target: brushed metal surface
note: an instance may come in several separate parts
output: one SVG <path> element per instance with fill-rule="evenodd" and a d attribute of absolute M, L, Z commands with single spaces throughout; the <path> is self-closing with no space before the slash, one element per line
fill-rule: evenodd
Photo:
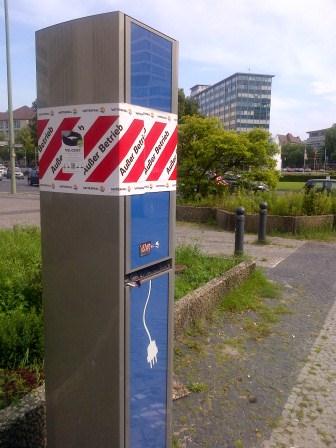
<path fill-rule="evenodd" d="M 122 446 L 123 419 L 124 359 L 123 339 L 124 329 L 124 301 L 119 299 L 124 297 L 123 266 L 123 253 L 124 227 L 119 217 L 124 214 L 124 198 L 110 197 L 90 197 L 81 195 L 41 192 L 41 211 L 43 270 L 45 330 L 45 356 L 48 447 L 89 447 Z"/>
<path fill-rule="evenodd" d="M 37 90 L 38 107 L 53 107 L 67 105 L 88 104 L 124 101 L 124 15 L 118 11 L 69 21 L 37 31 L 36 36 Z"/>

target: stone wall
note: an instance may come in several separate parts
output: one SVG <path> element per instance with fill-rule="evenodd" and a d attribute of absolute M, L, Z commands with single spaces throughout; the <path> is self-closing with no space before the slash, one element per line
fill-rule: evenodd
<path fill-rule="evenodd" d="M 289 216 L 267 215 L 267 234 L 275 231 L 279 232 L 296 234 L 304 230 L 333 229 L 335 222 L 335 215 L 297 216 Z M 231 231 L 235 231 L 235 213 L 219 209 L 203 207 L 182 206 L 177 205 L 177 220 L 204 223 L 214 219 L 219 227 L 225 230 Z M 245 232 L 258 234 L 259 214 L 245 214 Z"/>
<path fill-rule="evenodd" d="M 176 219 L 179 221 L 197 222 L 201 223 L 205 223 L 215 221 L 216 217 L 216 208 L 206 207 L 180 206 L 177 206 L 176 213 Z"/>
<path fill-rule="evenodd" d="M 45 411 L 45 398 L 44 387 L 43 385 L 26 396 L 16 405 L 12 405 L 0 411 L 0 448 L 46 448 Z"/>
<path fill-rule="evenodd" d="M 180 299 L 175 305 L 174 328 L 176 337 L 182 334 L 185 328 L 196 322 L 199 318 L 204 318 L 212 312 L 227 292 L 235 286 L 239 284 L 248 277 L 255 268 L 256 265 L 254 261 L 247 261 L 239 264 L 228 271 L 218 278 L 216 278 Z"/>

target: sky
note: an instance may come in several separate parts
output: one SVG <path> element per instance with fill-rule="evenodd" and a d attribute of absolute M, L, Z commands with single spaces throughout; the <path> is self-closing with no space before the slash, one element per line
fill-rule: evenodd
<path fill-rule="evenodd" d="M 237 72 L 247 72 L 273 75 L 270 131 L 275 135 L 289 132 L 307 139 L 306 131 L 330 127 L 336 120 L 336 0 L 168 0 L 122 0 L 8 0 L 10 33 L 13 95 L 13 108 L 31 104 L 36 96 L 35 51 L 35 31 L 50 25 L 89 15 L 119 10 L 174 38 L 179 41 L 179 85 L 189 96 L 189 89 L 196 84 L 213 84 Z M 3 0 L 0 4 L 0 111 L 7 110 L 7 89 L 5 55 L 5 33 Z"/>

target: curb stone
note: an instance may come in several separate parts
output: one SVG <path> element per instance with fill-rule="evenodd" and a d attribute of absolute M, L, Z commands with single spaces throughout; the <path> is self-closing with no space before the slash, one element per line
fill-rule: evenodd
<path fill-rule="evenodd" d="M 204 318 L 212 312 L 221 300 L 222 296 L 235 286 L 240 284 L 244 280 L 255 270 L 256 265 L 255 261 L 244 261 L 227 271 L 220 277 L 211 280 L 206 284 L 188 294 L 175 303 L 174 327 L 175 333 L 175 338 L 182 334 L 185 328 L 196 322 L 199 318 Z"/>

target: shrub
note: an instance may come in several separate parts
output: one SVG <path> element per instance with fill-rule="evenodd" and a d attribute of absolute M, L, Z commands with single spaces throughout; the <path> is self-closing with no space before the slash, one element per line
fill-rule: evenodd
<path fill-rule="evenodd" d="M 33 366 L 37 364 L 41 364 L 43 359 L 43 327 L 41 315 L 34 310 L 26 311 L 20 309 L 16 309 L 5 313 L 0 313 L 0 364 L 1 368 L 10 369 L 21 367 Z"/>
<path fill-rule="evenodd" d="M 290 192 L 284 195 L 280 195 L 275 192 L 267 192 L 247 193 L 243 191 L 239 191 L 235 194 L 226 194 L 219 198 L 212 196 L 200 200 L 196 202 L 184 202 L 192 205 L 217 207 L 234 212 L 238 206 L 244 206 L 246 213 L 258 213 L 260 202 L 267 201 L 269 214 L 275 215 L 286 216 L 315 215 L 332 214 L 336 214 L 336 195 L 312 191 L 308 193 L 300 192 Z"/>
<path fill-rule="evenodd" d="M 11 230 L 0 230 L 0 251 L 1 255 L 0 262 L 0 368 L 12 368 L 32 366 L 42 363 L 43 358 L 42 313 L 41 257 L 40 252 L 40 231 L 36 228 L 15 228 Z"/>
<path fill-rule="evenodd" d="M 0 251 L 1 255 L 0 262 L 0 312 L 15 309 L 19 307 L 29 310 L 33 307 L 40 312 L 42 300 L 40 240 L 40 233 L 38 229 L 34 228 L 14 228 L 14 230 L 0 230 Z"/>

